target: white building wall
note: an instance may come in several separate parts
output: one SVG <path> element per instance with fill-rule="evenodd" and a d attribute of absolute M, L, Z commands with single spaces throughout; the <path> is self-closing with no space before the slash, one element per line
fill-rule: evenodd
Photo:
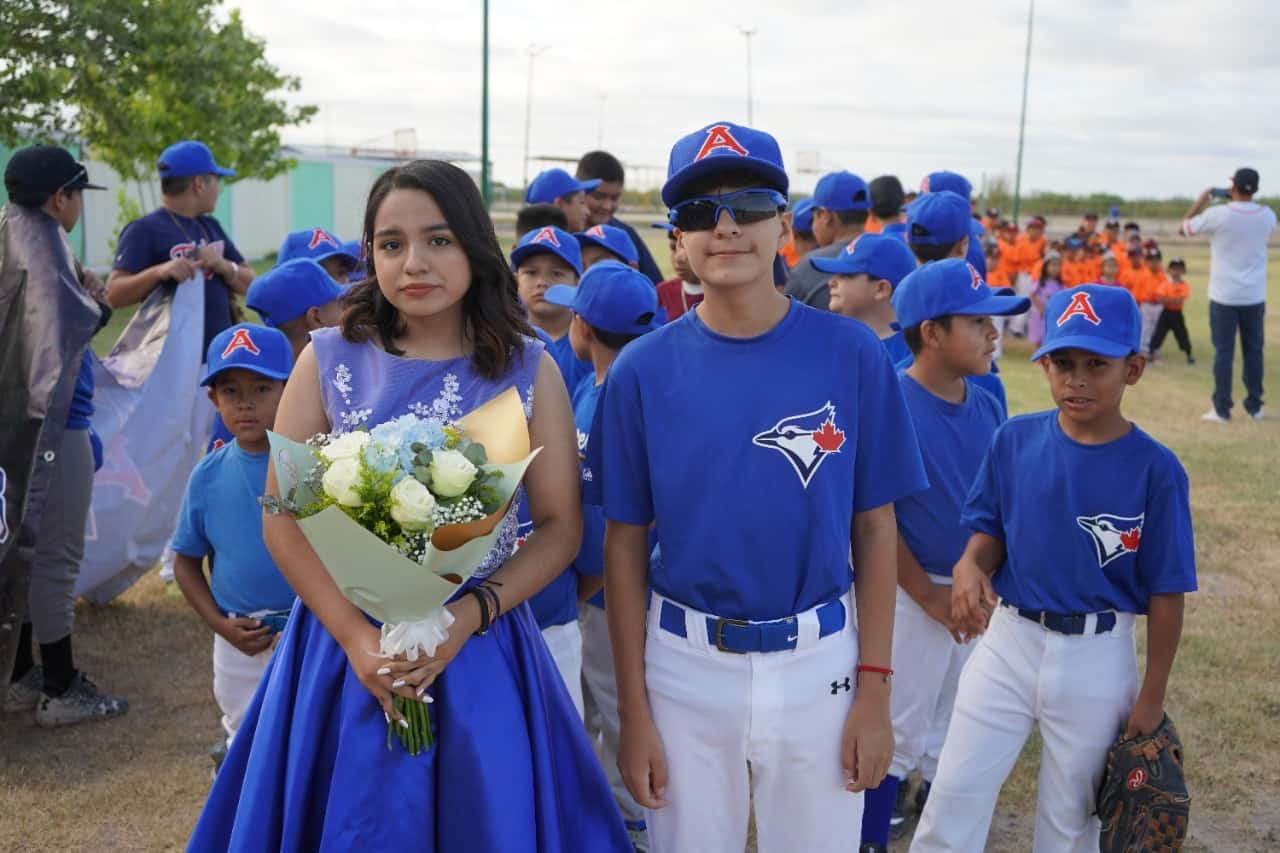
<path fill-rule="evenodd" d="M 288 175 L 280 175 L 268 181 L 244 180 L 231 185 L 231 199 L 232 239 L 244 257 L 251 260 L 278 250 L 281 242 L 289 229 L 290 201 Z"/>

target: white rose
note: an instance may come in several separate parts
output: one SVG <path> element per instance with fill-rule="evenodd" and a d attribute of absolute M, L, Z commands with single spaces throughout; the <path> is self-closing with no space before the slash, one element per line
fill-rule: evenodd
<path fill-rule="evenodd" d="M 434 452 L 429 466 L 432 488 L 436 494 L 446 498 L 459 496 L 465 493 L 474 480 L 478 470 L 476 466 L 461 453 L 453 450 Z"/>
<path fill-rule="evenodd" d="M 359 478 L 359 462 L 353 458 L 338 459 L 326 470 L 322 478 L 322 486 L 325 492 L 341 505 L 349 507 L 358 507 L 362 505 L 362 501 L 355 488 Z"/>
<path fill-rule="evenodd" d="M 319 450 L 320 455 L 327 461 L 331 463 L 346 459 L 353 459 L 359 456 L 369 441 L 369 433 L 362 431 L 354 431 L 337 436 Z"/>
<path fill-rule="evenodd" d="M 394 486 L 390 493 L 391 508 L 390 515 L 405 531 L 423 531 L 430 527 L 436 503 L 432 494 L 421 482 L 411 477 L 406 477 Z"/>

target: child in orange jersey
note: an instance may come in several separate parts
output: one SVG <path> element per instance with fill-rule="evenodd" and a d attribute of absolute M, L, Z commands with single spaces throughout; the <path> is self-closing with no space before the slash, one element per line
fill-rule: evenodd
<path fill-rule="evenodd" d="M 1119 262 L 1114 254 L 1107 252 L 1100 260 L 1100 272 L 1097 283 L 1112 286 L 1123 286 L 1119 279 Z"/>
<path fill-rule="evenodd" d="M 1156 324 L 1150 343 L 1152 358 L 1156 357 L 1167 333 L 1172 332 L 1180 350 L 1185 353 L 1189 365 L 1195 363 L 1183 310 L 1186 301 L 1190 295 L 1190 285 L 1184 279 L 1186 264 L 1181 258 L 1173 258 L 1168 264 L 1168 276 L 1164 281 L 1159 297 L 1163 309 Z"/>
<path fill-rule="evenodd" d="M 1168 281 L 1164 271 L 1161 251 L 1157 245 L 1150 245 L 1145 252 L 1145 272 L 1138 289 L 1132 292 L 1138 304 L 1142 315 L 1142 341 L 1144 354 L 1151 355 L 1150 341 L 1163 310 L 1162 298 Z"/>

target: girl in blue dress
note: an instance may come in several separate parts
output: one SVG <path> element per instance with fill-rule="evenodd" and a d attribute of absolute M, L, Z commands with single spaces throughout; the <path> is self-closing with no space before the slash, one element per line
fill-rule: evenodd
<path fill-rule="evenodd" d="M 568 397 L 557 368 L 522 317 L 512 277 L 475 184 L 464 172 L 442 161 L 415 161 L 383 173 L 370 191 L 363 230 L 371 277 L 352 288 L 341 328 L 316 331 L 299 358 L 281 401 L 274 429 L 293 440 L 375 424 L 409 413 L 452 421 L 514 385 L 524 402 L 532 446 L 543 448 L 523 481 L 535 531 L 512 557 L 519 498 L 513 503 L 497 543 L 471 583 L 486 578 L 498 598 L 462 593 L 448 606 L 456 620 L 436 655 L 413 662 L 378 659 L 379 628 L 343 597 L 290 515 L 267 515 L 263 524 L 266 545 L 299 597 L 256 697 L 222 767 L 191 839 L 191 850 L 421 850 L 465 853 L 539 851 L 630 851 L 628 837 L 600 766 L 525 602 L 565 568 L 576 554 L 581 533 L 575 429 Z M 385 715 L 397 720 L 392 693 L 420 700 L 429 687 L 436 745 L 413 758 L 395 740 L 388 751 Z M 266 493 L 279 494 L 271 472 Z"/>

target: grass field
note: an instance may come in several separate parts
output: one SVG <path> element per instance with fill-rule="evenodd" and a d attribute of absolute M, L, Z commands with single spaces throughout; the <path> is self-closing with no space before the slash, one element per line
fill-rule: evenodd
<path fill-rule="evenodd" d="M 1207 331 L 1207 248 L 1193 243 L 1177 250 L 1187 258 L 1194 294 L 1187 313 L 1198 363 L 1188 367 L 1174 350 L 1167 363 L 1152 367 L 1125 399 L 1126 414 L 1178 454 L 1190 475 L 1201 591 L 1189 597 L 1184 637 L 1171 685 L 1168 709 L 1183 735 L 1193 796 L 1191 850 L 1257 851 L 1280 849 L 1280 519 L 1276 483 L 1280 443 L 1280 403 L 1270 420 L 1206 424 L 1198 416 L 1209 407 L 1211 350 Z M 152 574 L 107 607 L 79 606 L 75 639 L 79 664 L 106 690 L 128 696 L 133 710 L 120 720 L 63 730 L 42 731 L 26 716 L 0 717 L 0 850 L 164 850 L 182 848 L 207 794 L 211 765 L 206 751 L 219 733 L 211 688 L 210 638 L 204 624 Z M 1037 770 L 1034 738 L 1004 789 L 990 849 L 1006 851 L 1028 850 Z M 1051 402 L 1039 368 L 1027 362 L 1028 347 L 1012 342 L 1001 365 L 1012 413 L 1044 409 Z M 1280 360 L 1273 345 L 1267 352 L 1267 375 L 1273 389 L 1280 380 Z M 100 351 L 108 347 L 126 318 L 121 316 L 96 341 Z M 666 266 L 665 235 L 650 232 L 655 255 Z M 1270 291 L 1280 300 L 1280 263 L 1273 254 Z M 1280 329 L 1273 314 L 1267 333 L 1274 342 Z"/>

